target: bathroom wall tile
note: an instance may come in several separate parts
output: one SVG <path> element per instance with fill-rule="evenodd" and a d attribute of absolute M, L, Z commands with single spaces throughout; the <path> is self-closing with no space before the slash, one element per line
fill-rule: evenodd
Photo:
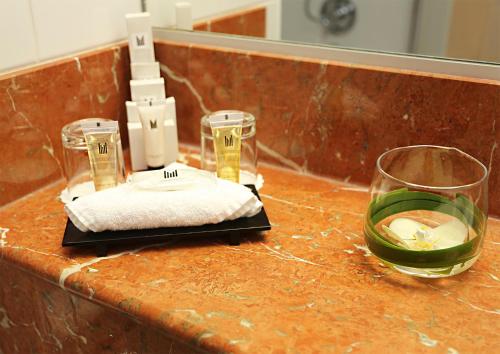
<path fill-rule="evenodd" d="M 260 159 L 292 168 L 300 172 L 338 178 L 365 184 L 370 183 L 376 160 L 381 153 L 394 147 L 417 144 L 429 144 L 455 146 L 476 157 L 491 168 L 490 181 L 490 212 L 500 216 L 500 170 L 498 146 L 500 142 L 496 126 L 500 104 L 500 82 L 471 79 L 371 67 L 356 66 L 339 63 L 193 45 L 187 46 L 160 41 L 155 47 L 167 84 L 167 94 L 176 97 L 180 140 L 193 144 L 199 144 L 199 120 L 202 114 L 221 109 L 239 109 L 249 111 L 256 116 Z"/>
<path fill-rule="evenodd" d="M 196 23 L 194 26 L 194 30 L 240 35 L 258 37 L 262 38 L 266 36 L 266 7 L 259 7 L 251 9 L 232 13 L 227 15 Z"/>
<path fill-rule="evenodd" d="M 159 42 L 154 46 L 166 83 L 167 92 L 176 98 L 180 142 L 199 145 L 199 119 L 205 113 L 219 109 L 235 108 L 252 112 L 258 119 L 258 146 L 261 160 L 279 164 L 303 172 L 344 179 L 365 184 L 370 182 L 376 159 L 383 151 L 398 146 L 413 144 L 435 144 L 456 146 L 477 157 L 490 167 L 490 212 L 500 215 L 499 133 L 496 126 L 500 104 L 500 86 L 497 82 L 348 65 L 339 63 L 199 46 Z M 77 59 L 67 59 L 0 77 L 0 120 L 6 128 L 0 133 L 5 144 L 1 144 L 0 163 L 8 168 L 0 169 L 0 206 L 61 177 L 61 158 L 60 129 L 67 122 L 89 116 L 100 116 L 120 119 L 123 138 L 126 146 L 125 117 L 123 103 L 129 96 L 128 81 L 129 77 L 128 58 L 125 47 L 118 49 L 109 48 L 90 53 Z"/>
<path fill-rule="evenodd" d="M 37 60 L 37 50 L 31 14 L 30 4 L 30 0 L 4 0 L 0 2 L 0 41 L 1 45 L 0 52 L 0 72 L 20 66 L 32 63 Z"/>
<path fill-rule="evenodd" d="M 0 170 L 0 206 L 63 177 L 62 146 L 60 132 L 62 127 L 69 122 L 86 117 L 100 117 L 119 120 L 125 145 L 127 144 L 125 130 L 126 119 L 124 103 L 129 96 L 128 80 L 130 79 L 129 71 L 128 48 L 122 45 L 96 51 L 92 53 L 43 65 L 6 75 L 0 76 L 0 123 L 3 127 L 0 131 L 0 166 L 4 166 Z"/>
<path fill-rule="evenodd" d="M 39 49 L 40 59 L 48 59 L 120 40 L 126 38 L 126 23 L 124 17 L 126 13 L 141 12 L 140 0 L 92 0 L 88 1 L 72 0 L 61 1 L 53 0 L 32 0 L 33 17 Z"/>

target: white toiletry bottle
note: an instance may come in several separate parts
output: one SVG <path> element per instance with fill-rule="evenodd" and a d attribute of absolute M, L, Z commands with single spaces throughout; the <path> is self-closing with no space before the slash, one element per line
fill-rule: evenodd
<path fill-rule="evenodd" d="M 154 101 L 142 102 L 138 104 L 139 115 L 142 126 L 144 141 L 144 149 L 146 162 L 149 168 L 163 168 L 165 163 L 164 147 L 165 143 L 164 138 L 164 124 L 167 107 L 165 99 Z"/>

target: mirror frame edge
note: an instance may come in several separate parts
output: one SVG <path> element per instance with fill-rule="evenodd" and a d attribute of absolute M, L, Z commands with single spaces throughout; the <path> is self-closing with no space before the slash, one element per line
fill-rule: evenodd
<path fill-rule="evenodd" d="M 478 79 L 496 82 L 500 85 L 500 65 L 478 62 L 397 54 L 348 49 L 278 41 L 239 36 L 160 28 L 155 27 L 153 34 L 155 40 L 161 40 L 198 45 L 204 45 L 227 49 L 257 52 L 271 54 L 340 62 L 350 65 L 360 65 L 376 67 L 383 69 L 391 69 L 416 72 L 426 74 L 448 75 L 468 79 Z"/>

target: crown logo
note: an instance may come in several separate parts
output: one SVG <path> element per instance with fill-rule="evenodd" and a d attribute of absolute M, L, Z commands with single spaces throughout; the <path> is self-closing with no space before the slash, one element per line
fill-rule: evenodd
<path fill-rule="evenodd" d="M 232 147 L 234 143 L 233 137 L 231 134 L 228 138 L 228 136 L 224 136 L 224 140 L 226 148 L 227 147 Z"/>
<path fill-rule="evenodd" d="M 98 148 L 99 154 L 107 154 L 108 150 L 107 147 L 107 143 L 101 144 L 102 143 L 98 143 Z"/>
<path fill-rule="evenodd" d="M 150 125 L 150 128 L 153 129 L 157 129 L 157 120 L 151 120 L 149 121 Z"/>
<path fill-rule="evenodd" d="M 144 46 L 145 44 L 145 37 L 144 35 L 140 36 L 136 35 L 136 40 L 137 46 Z"/>

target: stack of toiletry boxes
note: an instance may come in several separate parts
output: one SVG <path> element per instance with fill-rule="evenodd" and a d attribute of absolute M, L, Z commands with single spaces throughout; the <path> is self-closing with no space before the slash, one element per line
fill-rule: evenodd
<path fill-rule="evenodd" d="M 126 15 L 127 27 L 129 38 L 129 48 L 132 80 L 130 81 L 131 101 L 126 101 L 126 106 L 128 123 L 127 124 L 129 137 L 132 171 L 144 170 L 148 168 L 145 152 L 145 139 L 139 113 L 138 103 L 145 101 L 165 100 L 165 88 L 164 79 L 160 77 L 160 70 L 159 63 L 155 61 L 152 31 L 150 13 L 144 13 L 130 14 Z M 178 156 L 178 145 L 175 104 L 175 99 L 171 97 L 166 99 L 166 114 L 164 122 L 164 149 L 165 165 L 175 161 Z"/>

